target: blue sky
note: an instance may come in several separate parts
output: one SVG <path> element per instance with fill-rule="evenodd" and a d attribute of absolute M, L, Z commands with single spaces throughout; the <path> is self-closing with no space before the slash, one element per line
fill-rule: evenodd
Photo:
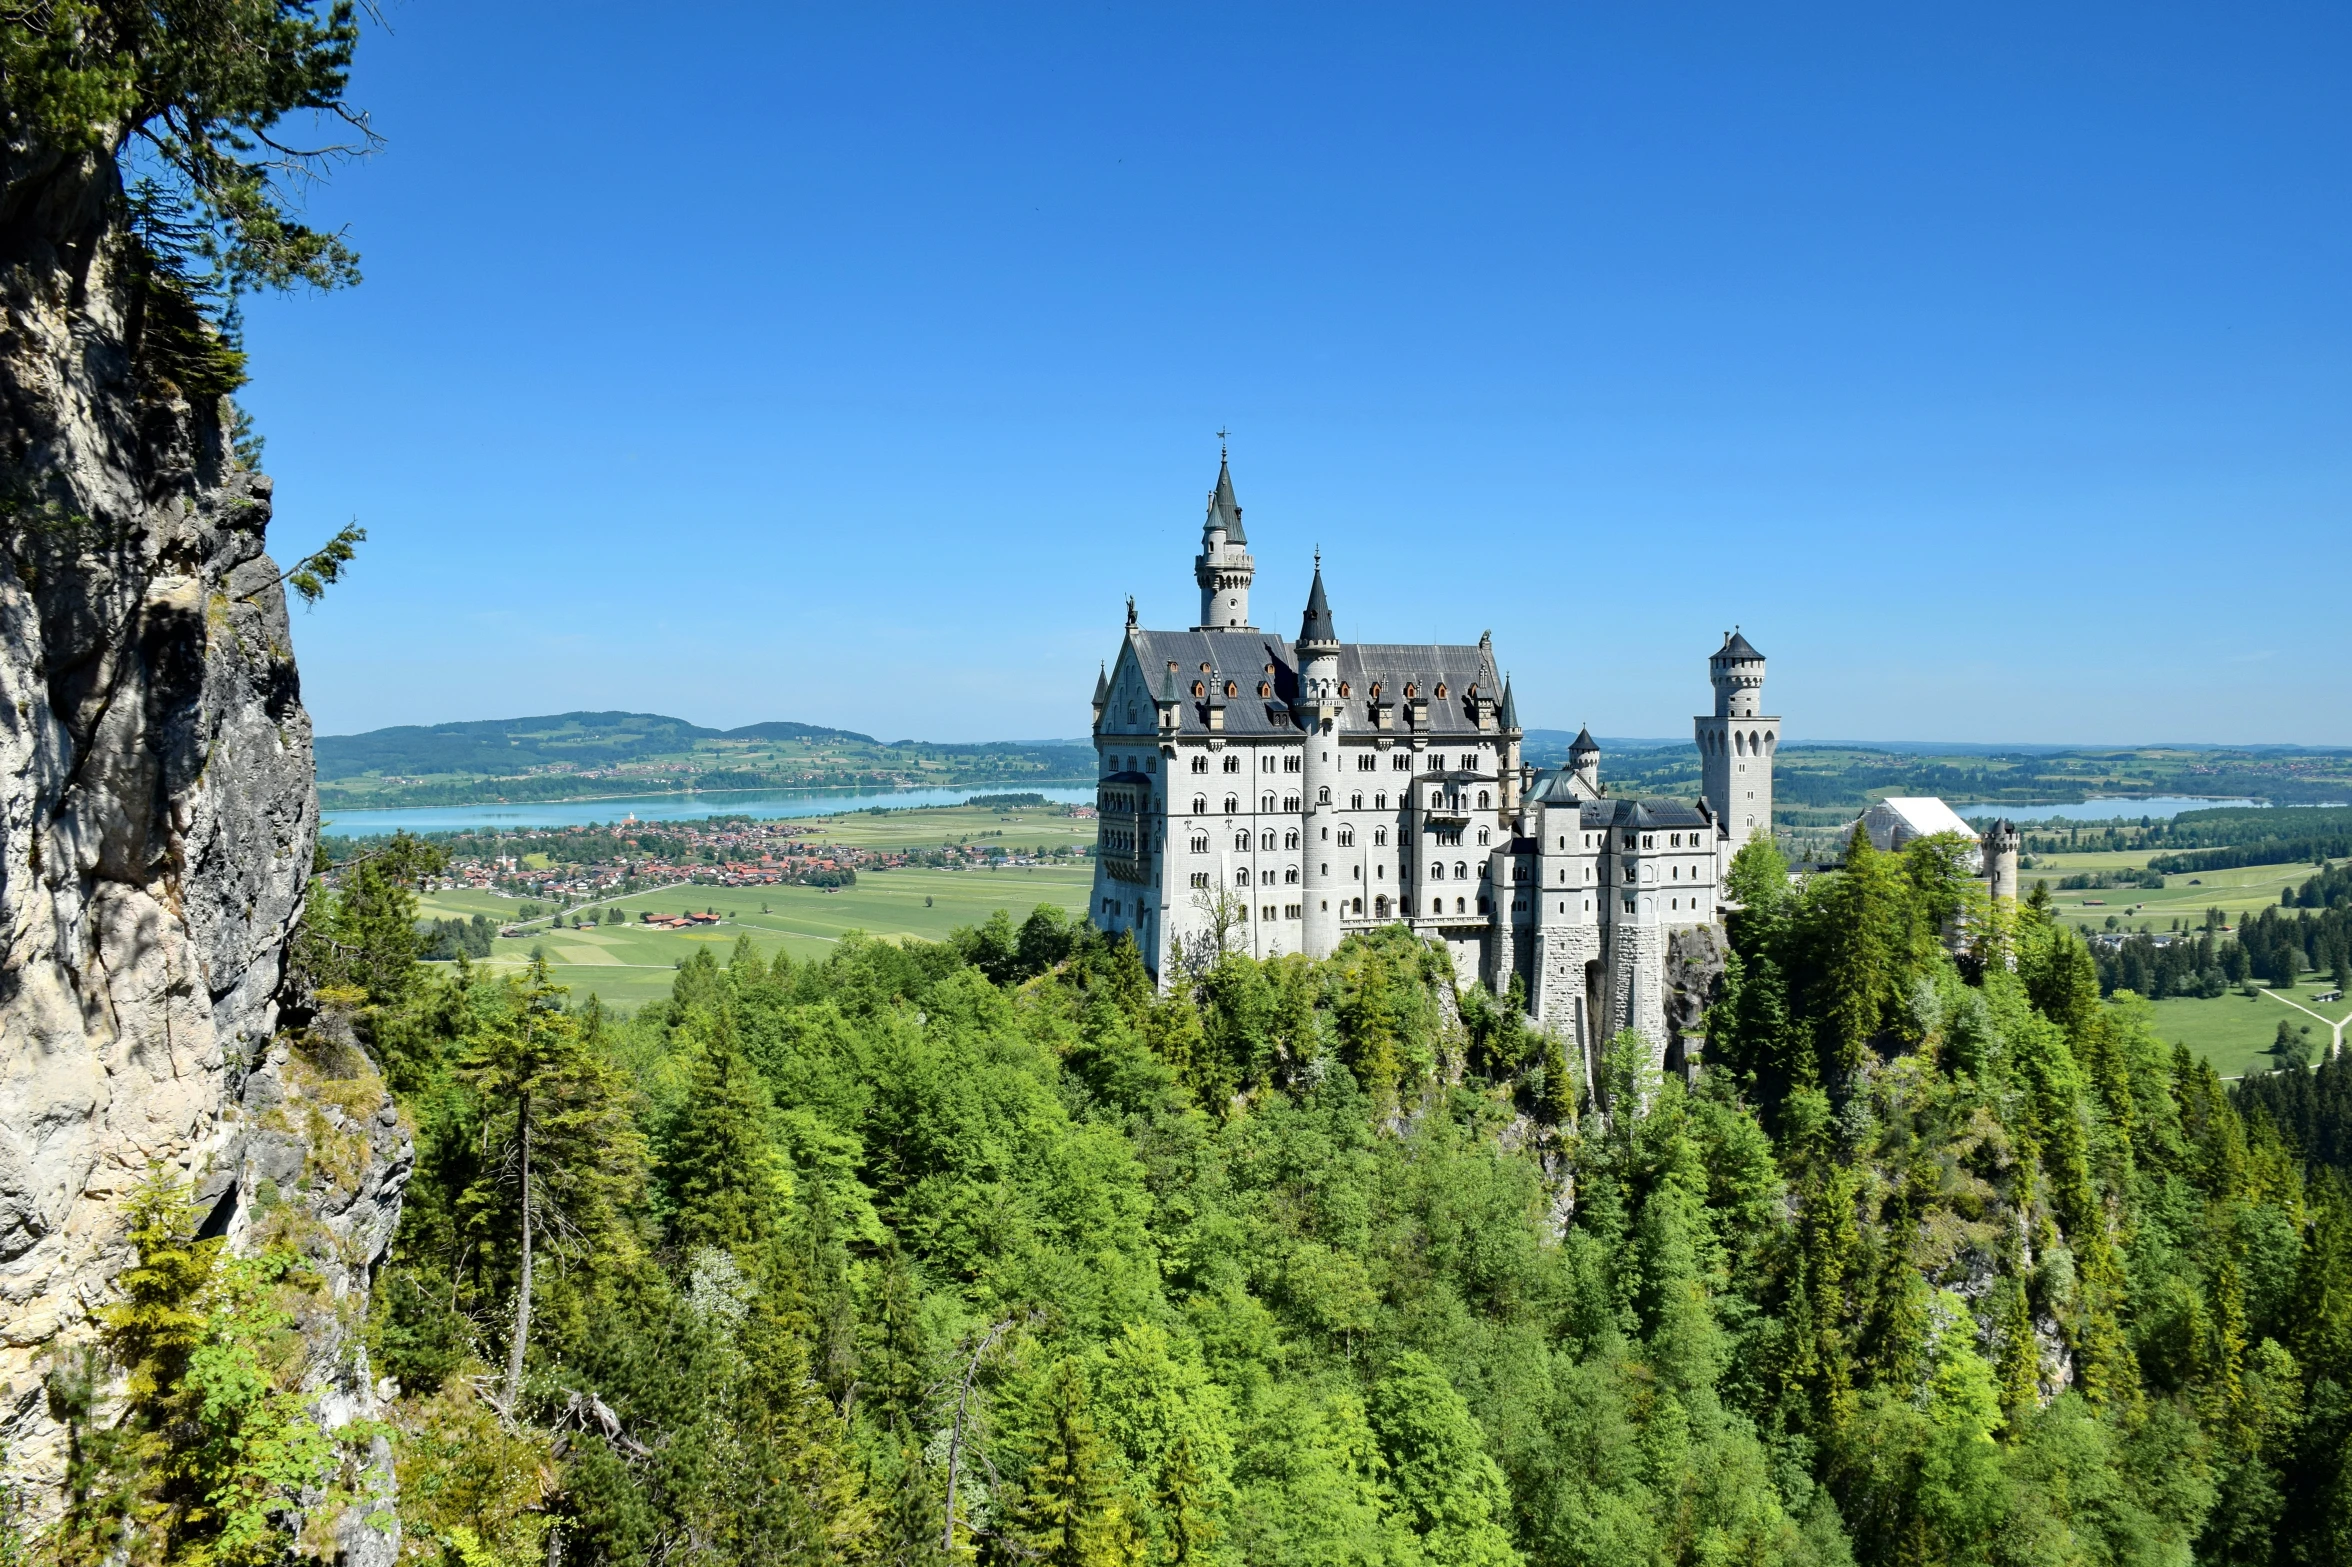
<path fill-rule="evenodd" d="M 1802 738 L 2352 743 L 2346 569 L 2352 532 L 2351 13 L 2339 6 L 683 7 L 395 2 L 363 45 L 355 89 L 387 144 L 310 195 L 312 219 L 347 226 L 367 272 L 357 291 L 249 304 L 250 406 L 268 437 L 281 557 L 357 519 L 371 534 L 351 579 L 295 625 L 308 702 L 321 731 L 590 708 L 652 709 L 722 726 L 783 717 L 937 740 L 1077 735 L 1131 591 L 1151 624 L 1196 618 L 1190 564 L 1224 426 L 1258 564 L 1257 621 L 1293 634 L 1317 543 L 1343 637 L 1495 641 L 1529 724 L 1672 736 L 1705 704 L 1705 656 L 1735 622 L 1772 658 L 1767 704 Z"/>

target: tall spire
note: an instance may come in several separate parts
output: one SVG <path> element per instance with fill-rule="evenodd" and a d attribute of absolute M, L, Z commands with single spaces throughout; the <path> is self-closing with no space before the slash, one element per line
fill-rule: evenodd
<path fill-rule="evenodd" d="M 1336 652 L 1339 643 L 1321 575 L 1318 549 L 1311 589 L 1297 645 L 1302 656 L 1312 656 L 1311 649 L 1327 649 Z"/>
<path fill-rule="evenodd" d="M 1219 474 L 1209 500 L 1204 530 L 1222 528 L 1229 544 L 1240 546 L 1248 543 L 1242 525 L 1242 510 L 1235 497 L 1225 451 L 1221 445 Z"/>
<path fill-rule="evenodd" d="M 1519 730 L 1519 719 L 1516 711 L 1514 691 L 1510 678 L 1506 676 L 1505 687 L 1498 716 L 1498 725 L 1504 732 L 1513 732 Z"/>

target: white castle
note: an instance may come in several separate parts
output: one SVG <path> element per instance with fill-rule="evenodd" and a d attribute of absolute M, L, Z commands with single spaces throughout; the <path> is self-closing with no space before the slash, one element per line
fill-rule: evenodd
<path fill-rule="evenodd" d="M 1628 1026 L 1669 1049 L 1697 1006 L 1677 1007 L 1679 970 L 1715 952 L 1722 878 L 1736 847 L 1770 830 L 1779 718 L 1759 712 L 1765 657 L 1735 632 L 1709 659 L 1715 711 L 1694 720 L 1705 780 L 1699 802 L 1606 797 L 1590 732 L 1578 734 L 1566 769 L 1545 773 L 1523 763 L 1517 707 L 1485 635 L 1474 645 L 1341 642 L 1317 563 L 1296 642 L 1252 625 L 1248 598 L 1254 570 L 1227 466 L 1222 459 L 1195 565 L 1201 623 L 1185 632 L 1142 629 L 1130 600 L 1124 640 L 1093 695 L 1100 815 L 1091 919 L 1107 933 L 1131 932 L 1145 963 L 1164 984 L 1187 955 L 1225 944 L 1259 957 L 1295 952 L 1327 957 L 1348 932 L 1401 923 L 1450 950 L 1458 981 L 1480 980 L 1501 997 L 1519 977 L 1533 1022 L 1590 1052 Z"/>

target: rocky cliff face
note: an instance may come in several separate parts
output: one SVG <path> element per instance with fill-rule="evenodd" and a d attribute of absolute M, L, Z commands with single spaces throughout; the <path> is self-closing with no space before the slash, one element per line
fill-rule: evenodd
<path fill-rule="evenodd" d="M 299 917 L 317 829 L 311 746 L 276 569 L 264 549 L 271 483 L 237 466 L 224 425 L 225 399 L 188 396 L 157 370 L 110 165 L 8 168 L 0 209 L 0 548 L 0 1113 L 0 1435 L 15 1473 L 52 1486 L 63 1455 L 40 1390 L 45 1357 L 84 1337 L 127 1259 L 120 1204 L 152 1163 L 181 1172 L 208 1204 L 207 1231 L 245 1237 L 263 1181 L 313 1221 L 302 1234 L 339 1309 L 311 1325 L 314 1385 L 331 1420 L 361 1411 L 371 1395 L 350 1334 L 371 1266 L 388 1244 L 409 1154 L 389 1101 L 362 1058 L 329 1040 L 310 1067 L 279 1041 L 288 941 Z"/>

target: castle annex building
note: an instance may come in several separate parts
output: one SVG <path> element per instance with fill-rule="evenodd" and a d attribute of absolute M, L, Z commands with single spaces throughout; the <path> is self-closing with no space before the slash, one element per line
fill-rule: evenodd
<path fill-rule="evenodd" d="M 1580 733 L 1565 768 L 1548 774 L 1523 764 L 1515 696 L 1498 674 L 1492 645 L 1343 642 L 1318 565 L 1295 641 L 1254 625 L 1249 598 L 1255 568 L 1227 465 L 1221 461 L 1194 567 L 1202 613 L 1189 631 L 1156 631 L 1138 625 L 1132 603 L 1119 653 L 1098 678 L 1093 704 L 1101 822 L 1091 918 L 1104 931 L 1131 932 L 1147 966 L 1161 977 L 1218 942 L 1255 955 L 1329 955 L 1348 932 L 1401 922 L 1451 950 L 1458 979 L 1484 981 L 1499 997 L 1520 977 L 1533 1020 L 1590 1050 L 1629 1025 L 1666 1045 L 1674 966 L 1695 944 L 1712 952 L 1722 876 L 1736 847 L 1769 828 L 1780 720 L 1760 711 L 1765 657 L 1735 633 L 1709 659 L 1715 711 L 1694 721 L 1704 763 L 1701 801 L 1614 798 L 1603 793 L 1598 745 Z"/>

